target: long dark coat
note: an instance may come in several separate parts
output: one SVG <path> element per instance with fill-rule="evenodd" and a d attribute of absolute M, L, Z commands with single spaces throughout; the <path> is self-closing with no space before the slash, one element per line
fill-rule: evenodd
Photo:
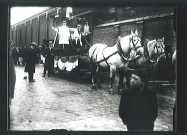
<path fill-rule="evenodd" d="M 14 64 L 11 50 L 10 53 L 10 59 L 9 63 L 10 61 L 9 66 L 9 98 L 14 98 L 14 93 L 16 78 L 16 76 Z"/>
<path fill-rule="evenodd" d="M 44 68 L 50 70 L 52 70 L 54 67 L 54 51 L 53 47 L 51 50 L 48 48 L 46 48 L 43 53 L 43 55 L 45 58 Z"/>
<path fill-rule="evenodd" d="M 153 91 L 145 88 L 144 89 L 143 91 L 135 90 L 130 90 L 123 93 L 125 94 L 122 95 L 119 107 L 119 115 L 125 125 L 127 125 L 127 129 L 130 130 L 153 130 L 154 128 L 154 122 L 156 119 L 158 115 L 158 108 L 156 92 Z"/>
<path fill-rule="evenodd" d="M 25 60 L 26 60 L 25 71 L 26 72 L 31 72 L 35 73 L 35 67 L 37 56 L 36 51 L 33 49 L 28 49 L 26 53 Z"/>

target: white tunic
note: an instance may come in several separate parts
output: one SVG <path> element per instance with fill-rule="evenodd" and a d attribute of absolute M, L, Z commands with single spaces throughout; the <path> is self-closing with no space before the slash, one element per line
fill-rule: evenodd
<path fill-rule="evenodd" d="M 74 35 L 75 41 L 76 39 L 76 45 L 77 43 L 78 38 L 80 40 L 80 44 L 82 47 L 81 35 L 82 34 L 77 31 L 79 30 L 75 30 Z"/>
<path fill-rule="evenodd" d="M 59 27 L 56 29 L 53 30 L 58 31 L 59 37 L 59 44 L 69 44 L 70 31 L 68 27 L 66 26 L 63 26 Z"/>

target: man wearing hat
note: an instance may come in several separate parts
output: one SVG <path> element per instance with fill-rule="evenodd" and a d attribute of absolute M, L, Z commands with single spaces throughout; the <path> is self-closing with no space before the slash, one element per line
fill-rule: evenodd
<path fill-rule="evenodd" d="M 44 59 L 45 57 L 44 70 L 43 76 L 44 78 L 46 74 L 46 70 L 48 70 L 48 77 L 50 77 L 53 71 L 54 67 L 54 53 L 53 42 L 55 41 L 52 40 L 50 40 L 48 41 L 49 47 L 46 48 L 43 53 Z"/>
<path fill-rule="evenodd" d="M 26 57 L 25 55 L 26 62 L 25 60 L 26 63 L 25 68 L 25 72 L 28 72 L 29 80 L 29 82 L 35 82 L 34 78 L 33 80 L 33 75 L 35 72 L 35 66 L 37 59 L 36 48 L 37 44 L 34 42 L 32 42 L 29 47 L 27 51 L 26 52 Z"/>
<path fill-rule="evenodd" d="M 156 92 L 153 90 L 149 89 L 143 81 L 142 81 L 140 77 L 134 74 L 131 75 L 130 80 L 131 88 L 127 89 L 126 88 L 121 98 L 121 99 L 119 107 L 119 115 L 122 120 L 122 122 L 126 125 L 128 130 L 146 130 L 153 131 L 154 129 L 154 123 L 158 115 L 158 106 Z"/>
<path fill-rule="evenodd" d="M 63 48 L 64 50 L 64 48 L 69 46 L 70 31 L 70 30 L 66 25 L 66 21 L 63 21 L 63 22 L 62 26 L 56 28 L 52 27 L 52 29 L 56 31 L 57 33 L 58 31 L 59 39 L 59 44 L 60 48 Z"/>

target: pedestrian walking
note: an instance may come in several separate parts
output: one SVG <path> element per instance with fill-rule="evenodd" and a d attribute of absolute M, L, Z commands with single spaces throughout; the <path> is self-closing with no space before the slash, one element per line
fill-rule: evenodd
<path fill-rule="evenodd" d="M 14 92 L 16 79 L 16 75 L 15 70 L 14 63 L 12 55 L 12 51 L 10 51 L 9 67 L 9 105 L 10 105 L 12 100 L 14 97 Z"/>
<path fill-rule="evenodd" d="M 123 94 L 121 97 L 121 99 L 119 107 L 119 115 L 123 122 L 127 127 L 128 130 L 148 130 L 153 131 L 154 129 L 154 123 L 158 115 L 158 108 L 156 92 L 153 91 L 149 89 L 148 88 L 142 81 L 140 77 L 134 74 L 133 73 L 130 79 L 131 88 L 127 89 Z"/>
<path fill-rule="evenodd" d="M 16 80 L 16 76 L 14 64 L 12 53 L 12 49 L 9 54 L 9 77 L 8 75 L 9 79 L 9 86 L 8 93 L 9 99 L 7 100 L 9 100 L 8 104 L 9 102 L 8 113 L 8 119 L 9 117 L 8 122 L 8 123 L 10 123 L 11 119 L 10 121 L 10 109 L 12 101 L 12 100 L 14 97 L 15 86 Z M 8 125 L 8 129 L 10 129 L 10 124 L 9 124 Z"/>
<path fill-rule="evenodd" d="M 54 67 L 54 51 L 53 44 L 53 40 L 49 40 L 48 42 L 49 46 L 50 47 L 48 47 L 44 50 L 43 55 L 45 59 L 44 66 L 44 72 L 42 77 L 45 77 L 47 69 L 48 71 L 48 77 L 50 77 L 53 71 Z"/>
<path fill-rule="evenodd" d="M 35 42 L 32 42 L 30 45 L 30 46 L 26 53 L 26 59 L 25 72 L 28 72 L 29 82 L 35 82 L 35 79 L 34 81 L 33 76 L 35 72 L 35 66 L 37 58 L 36 51 L 35 49 L 37 45 Z"/>

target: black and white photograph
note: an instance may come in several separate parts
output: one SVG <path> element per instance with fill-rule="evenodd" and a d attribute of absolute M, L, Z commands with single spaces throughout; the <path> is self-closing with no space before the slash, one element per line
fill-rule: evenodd
<path fill-rule="evenodd" d="M 176 119 L 177 71 L 176 64 L 177 48 L 176 7 L 134 7 L 117 6 L 91 7 L 83 6 L 85 7 L 59 5 L 59 7 L 29 6 L 10 6 L 10 22 L 8 48 L 9 60 L 8 67 L 9 73 L 8 106 L 9 110 L 8 125 L 8 130 L 13 131 L 48 131 L 52 130 L 79 131 L 167 131 L 176 132 Z"/>

